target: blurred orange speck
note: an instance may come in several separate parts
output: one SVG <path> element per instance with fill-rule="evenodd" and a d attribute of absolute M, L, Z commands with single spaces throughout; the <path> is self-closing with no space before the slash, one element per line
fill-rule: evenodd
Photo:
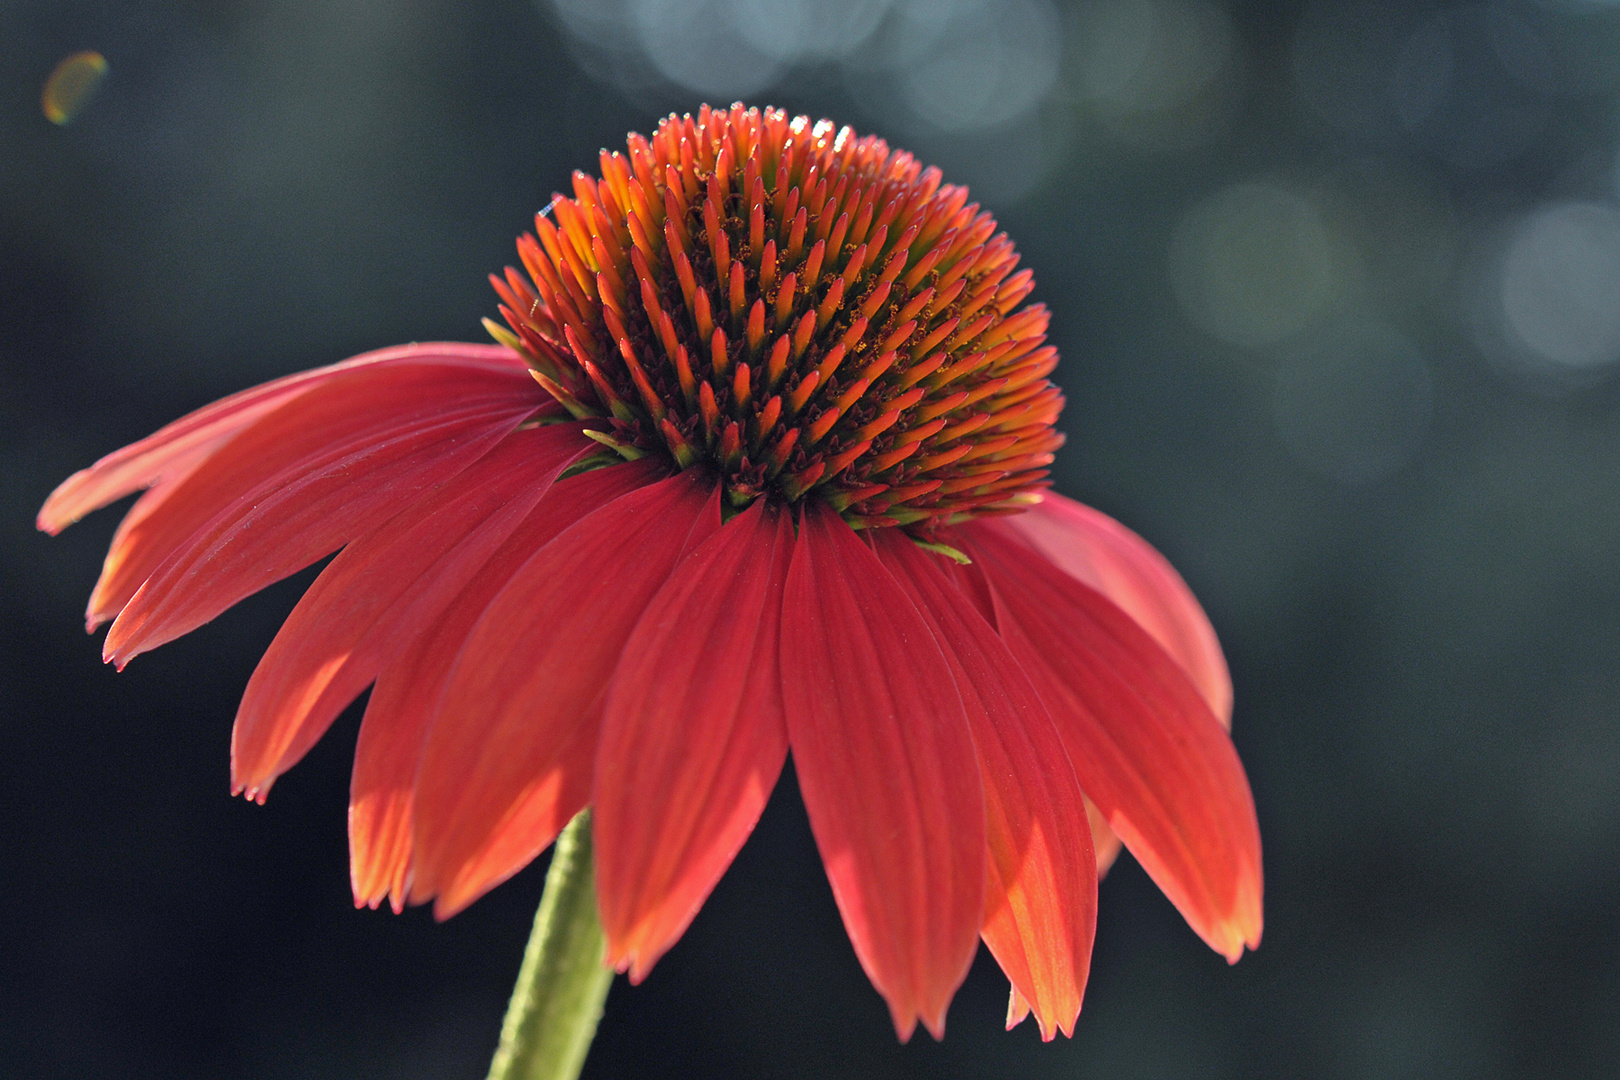
<path fill-rule="evenodd" d="M 93 51 L 82 51 L 73 54 L 60 61 L 45 83 L 41 98 L 42 109 L 46 118 L 56 125 L 65 125 L 71 122 L 88 102 L 104 78 L 108 69 L 108 62 L 100 53 Z"/>

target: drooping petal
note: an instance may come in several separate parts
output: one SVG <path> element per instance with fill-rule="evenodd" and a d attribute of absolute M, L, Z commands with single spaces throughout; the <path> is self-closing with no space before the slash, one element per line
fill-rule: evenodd
<path fill-rule="evenodd" d="M 104 655 L 121 666 L 133 656 L 188 632 L 253 592 L 300 569 L 378 525 L 483 455 L 541 405 L 538 388 L 519 370 L 493 371 L 486 367 L 424 359 L 407 363 L 368 366 L 340 373 L 260 419 L 209 456 L 110 556 L 94 601 L 102 613 L 123 606 L 104 646 Z M 139 584 L 126 605 L 119 599 Z"/>
<path fill-rule="evenodd" d="M 863 967 L 888 1004 L 899 1037 L 908 1039 L 919 1019 L 940 1038 L 949 1001 L 967 973 L 982 922 L 985 869 L 985 810 L 977 760 L 954 675 L 921 613 L 868 546 L 825 503 L 807 502 L 786 585 L 782 637 L 783 692 L 789 735 L 804 803 L 844 922 Z"/>
<path fill-rule="evenodd" d="M 987 580 L 997 603 L 998 627 L 1052 712 L 1081 785 L 1138 860 L 1206 942 L 1233 962 L 1260 938 L 1262 881 L 1259 835 L 1250 788 L 1231 741 L 1184 670 L 1132 618 L 1103 596 L 997 531 L 969 523 L 953 534 Z"/>
<path fill-rule="evenodd" d="M 318 740 L 341 710 L 372 682 L 386 659 L 406 649 L 418 635 L 430 629 L 442 612 L 537 503 L 569 462 L 599 446 L 582 436 L 578 423 L 568 423 L 515 431 L 488 454 L 367 535 L 348 545 L 321 574 L 296 606 L 253 673 L 239 707 L 232 740 L 233 787 L 261 800 L 275 778 L 295 763 Z"/>
<path fill-rule="evenodd" d="M 570 785 L 561 755 L 571 747 L 592 761 L 607 687 L 637 620 L 682 555 L 720 526 L 718 486 L 693 469 L 625 495 L 571 526 L 533 556 L 512 577 L 469 634 L 446 685 L 425 745 L 416 783 L 413 900 L 436 896 L 435 914 L 446 918 L 516 871 L 548 843 L 583 803 L 569 804 L 560 796 Z"/>
<path fill-rule="evenodd" d="M 1099 879 L 1104 878 L 1123 848 L 1123 844 L 1117 834 L 1112 830 L 1103 814 L 1089 798 L 1084 803 L 1090 829 L 1097 862 L 1097 872 Z"/>
<path fill-rule="evenodd" d="M 794 540 L 790 515 L 760 499 L 714 534 L 683 561 L 637 623 L 615 673 L 605 709 L 592 799 L 598 891 L 610 962 L 639 982 L 663 953 L 680 937 L 756 824 L 786 760 L 787 744 L 778 657 L 783 587 Z"/>
<path fill-rule="evenodd" d="M 926 616 L 960 687 L 979 760 L 984 787 L 988 850 L 983 938 L 1013 985 L 1009 1016 L 1032 1006 L 1045 1041 L 1059 1030 L 1070 1036 L 1082 1002 L 1095 930 L 1097 889 L 1096 867 L 1080 786 L 1048 710 L 1016 659 L 971 602 L 940 570 L 938 557 L 925 553 L 898 530 L 882 530 L 875 539 L 878 553 Z"/>
<path fill-rule="evenodd" d="M 1138 622 L 1186 670 L 1223 726 L 1231 727 L 1232 682 L 1217 636 L 1200 604 L 1171 564 L 1142 538 L 1108 515 L 1048 490 L 1040 503 L 1025 513 L 985 521 L 985 526 L 1020 538 L 1067 573 L 1102 593 Z"/>
<path fill-rule="evenodd" d="M 398 346 L 364 354 L 336 364 L 283 377 L 223 398 L 184 416 L 142 440 L 119 449 L 66 479 L 49 497 L 37 517 L 37 527 L 53 535 L 90 512 L 138 490 L 185 475 L 227 439 L 276 408 L 339 373 L 353 368 L 418 359 L 425 355 L 502 369 L 521 371 L 526 367 L 519 356 L 503 346 L 484 346 L 455 343 Z"/>
<path fill-rule="evenodd" d="M 562 531 L 614 500 L 666 475 L 662 466 L 651 458 L 596 470 L 556 483 L 436 620 L 406 648 L 384 662 L 362 721 L 354 758 L 349 819 L 352 881 L 357 905 L 377 906 L 386 895 L 397 910 L 404 908 L 413 837 L 413 790 L 426 732 L 455 661 L 476 622 L 518 569 Z M 559 772 L 565 786 L 558 801 L 583 805 L 590 793 L 591 758 L 581 768 Z"/>
<path fill-rule="evenodd" d="M 1089 507 L 1049 491 L 1043 493 L 1043 501 L 1026 513 L 982 521 L 979 525 L 1015 539 L 1068 574 L 1103 593 L 1134 618 L 1187 670 L 1224 726 L 1230 729 L 1232 692 L 1229 674 L 1215 634 L 1196 599 L 1170 564 L 1145 541 L 1118 522 Z M 1124 846 L 1090 798 L 1085 801 L 1100 876 L 1106 875 Z M 977 581 L 975 573 L 961 574 L 963 582 Z"/>

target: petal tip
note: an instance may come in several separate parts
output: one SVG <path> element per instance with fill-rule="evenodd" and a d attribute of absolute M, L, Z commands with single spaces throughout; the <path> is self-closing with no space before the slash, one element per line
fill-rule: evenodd
<path fill-rule="evenodd" d="M 1011 986 L 1009 993 L 1009 1000 L 1004 1030 L 1011 1031 L 1031 1015 L 1031 1009 L 1029 1003 L 1019 991 L 1016 986 Z"/>
<path fill-rule="evenodd" d="M 1211 928 L 1211 946 L 1233 966 L 1249 951 L 1257 950 L 1260 941 L 1262 928 L 1258 911 L 1242 911 Z"/>
<path fill-rule="evenodd" d="M 431 894 L 433 901 L 433 914 L 436 921 L 443 922 L 459 914 L 497 885 L 505 881 L 509 874 L 491 880 L 487 875 L 461 874 L 439 884 L 436 890 L 411 891 L 410 901 L 414 903 L 425 902 Z"/>
<path fill-rule="evenodd" d="M 47 498 L 36 515 L 36 529 L 51 536 L 55 536 L 82 518 L 82 512 L 76 513 L 70 507 L 74 491 L 88 470 L 80 470 L 59 485 Z"/>
<path fill-rule="evenodd" d="M 1221 950 L 1231 964 L 1235 964 L 1243 955 L 1246 949 L 1251 951 L 1258 949 L 1263 933 L 1263 905 L 1258 866 L 1254 866 L 1240 881 L 1238 892 L 1230 914 L 1219 927 L 1229 947 Z"/>
<path fill-rule="evenodd" d="M 233 760 L 232 768 L 231 792 L 233 796 L 240 796 L 261 806 L 265 804 L 269 791 L 278 776 L 251 772 L 239 767 Z"/>
<path fill-rule="evenodd" d="M 632 986 L 640 985 L 647 977 L 669 946 L 649 948 L 645 927 L 639 927 L 615 941 L 616 936 L 609 931 L 604 958 L 604 963 L 620 974 L 625 974 Z"/>
<path fill-rule="evenodd" d="M 630 955 L 613 964 L 614 971 L 626 975 L 631 986 L 639 986 L 647 977 L 650 973 L 652 964 L 644 961 L 640 955 Z"/>

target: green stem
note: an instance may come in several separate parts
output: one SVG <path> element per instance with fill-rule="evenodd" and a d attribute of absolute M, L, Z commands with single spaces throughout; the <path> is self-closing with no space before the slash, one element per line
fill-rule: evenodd
<path fill-rule="evenodd" d="M 542 897 L 487 1080 L 577 1080 L 600 1018 L 614 973 L 604 963 L 605 941 L 599 919 L 595 891 L 590 812 L 588 808 L 575 817 L 558 838 Z"/>

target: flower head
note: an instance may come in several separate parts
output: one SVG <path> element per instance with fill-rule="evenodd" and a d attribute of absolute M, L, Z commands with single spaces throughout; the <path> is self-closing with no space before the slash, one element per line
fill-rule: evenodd
<path fill-rule="evenodd" d="M 233 731 L 233 785 L 259 801 L 361 691 L 372 687 L 356 751 L 349 823 L 356 903 L 430 902 L 446 917 L 528 864 L 584 806 L 593 806 L 598 896 L 611 962 L 638 981 L 681 935 L 752 829 L 791 750 L 808 815 L 852 944 L 904 1038 L 920 1020 L 937 1035 L 981 936 L 1012 981 L 1009 1024 L 1033 1011 L 1044 1037 L 1073 1030 L 1089 963 L 1098 876 L 1123 840 L 1205 941 L 1233 961 L 1261 935 L 1261 858 L 1251 795 L 1228 736 L 1231 687 L 1214 633 L 1183 582 L 1149 545 L 1107 517 L 1041 489 L 1059 434 L 1044 307 L 1023 305 L 1033 281 L 967 194 L 878 140 L 741 106 L 668 120 L 553 201 L 518 247 L 526 270 L 495 279 L 507 323 L 496 346 L 438 344 L 390 349 L 266 384 L 205 407 L 67 480 L 45 504 L 38 523 L 51 532 L 128 493 L 146 488 L 121 524 L 86 612 L 91 629 L 112 618 L 103 653 L 119 665 L 204 623 L 261 587 L 339 550 L 293 611 L 249 681 Z"/>
<path fill-rule="evenodd" d="M 1057 362 L 1056 350 L 1043 344 L 1049 313 L 1039 304 L 1020 308 L 1034 284 L 990 215 L 967 203 L 968 193 L 875 137 L 739 107 L 664 121 L 651 140 L 631 135 L 629 156 L 602 152 L 600 179 L 574 173 L 575 198 L 556 197 L 518 246 L 529 280 L 514 269 L 493 278 L 510 331 L 490 329 L 529 360 L 543 385 L 577 418 L 607 421 L 602 440 L 633 454 L 661 454 L 682 468 L 701 463 L 721 480 L 728 506 L 742 508 L 763 495 L 790 505 L 813 493 L 855 525 L 938 525 L 1025 505 L 1063 438 L 1051 426 L 1062 406 L 1062 394 L 1046 378 Z"/>

